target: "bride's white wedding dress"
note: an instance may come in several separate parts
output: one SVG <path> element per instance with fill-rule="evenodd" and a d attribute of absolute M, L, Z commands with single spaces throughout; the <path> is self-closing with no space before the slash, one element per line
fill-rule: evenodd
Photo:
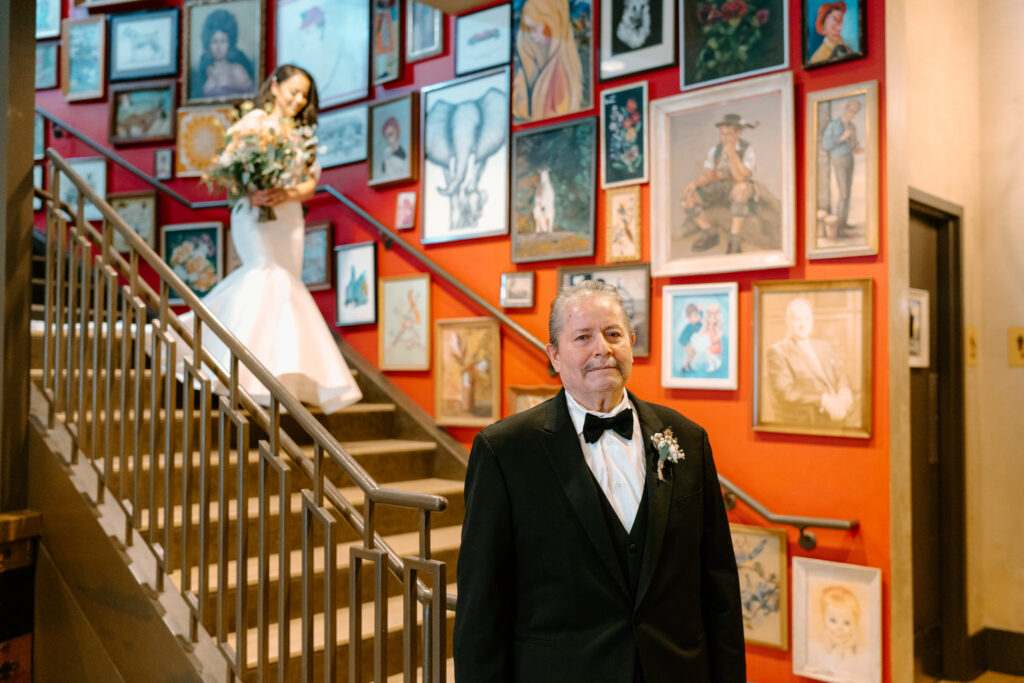
<path fill-rule="evenodd" d="M 287 389 L 303 402 L 318 407 L 325 413 L 332 413 L 360 400 L 362 395 L 337 346 L 316 303 L 301 280 L 301 272 L 304 238 L 304 221 L 300 202 L 288 201 L 274 207 L 277 220 L 258 222 L 259 209 L 242 200 L 236 204 L 231 214 L 231 240 L 242 265 L 209 291 L 202 301 L 226 328 L 247 347 Z M 243 365 L 239 363 L 239 384 L 262 405 L 269 404 L 269 392 Z M 230 350 L 205 327 L 202 336 L 203 345 L 226 371 L 230 370 Z M 188 325 L 192 325 L 192 313 L 181 318 Z"/>

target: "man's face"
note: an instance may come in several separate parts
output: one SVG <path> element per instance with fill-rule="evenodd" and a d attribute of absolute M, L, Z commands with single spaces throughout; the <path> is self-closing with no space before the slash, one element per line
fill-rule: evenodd
<path fill-rule="evenodd" d="M 399 143 L 399 132 L 396 126 L 388 126 L 383 131 L 383 136 L 388 143 L 392 150 L 398 149 Z"/>
<path fill-rule="evenodd" d="M 844 109 L 842 117 L 844 123 L 850 123 L 856 116 L 860 109 L 860 102 L 853 100 L 848 102 Z"/>
<path fill-rule="evenodd" d="M 732 126 L 718 126 L 720 141 L 725 147 L 734 146 L 739 138 L 739 128 Z"/>
<path fill-rule="evenodd" d="M 559 374 L 566 390 L 586 408 L 610 410 L 621 397 L 621 393 L 631 374 L 633 338 L 628 334 L 624 313 L 618 304 L 609 299 L 598 296 L 586 296 L 568 305 L 563 313 L 563 325 L 556 346 L 548 344 L 548 353 L 554 368 Z"/>
<path fill-rule="evenodd" d="M 789 310 L 787 314 L 787 323 L 790 335 L 797 340 L 801 340 L 808 339 L 813 331 L 813 313 L 809 305 L 802 302 L 796 302 Z"/>
<path fill-rule="evenodd" d="M 823 23 L 823 27 L 825 30 L 825 35 L 835 41 L 841 40 L 841 33 L 844 16 L 844 12 L 835 8 L 827 14 Z"/>

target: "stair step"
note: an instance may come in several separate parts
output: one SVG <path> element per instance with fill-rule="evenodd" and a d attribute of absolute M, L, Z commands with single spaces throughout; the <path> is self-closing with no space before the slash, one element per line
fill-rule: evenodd
<path fill-rule="evenodd" d="M 450 683 L 454 683 L 455 679 L 455 674 L 454 659 L 449 657 L 446 661 L 447 676 L 445 680 Z M 392 675 L 387 678 L 387 683 L 404 683 L 404 673 L 400 672 Z M 423 680 L 422 673 L 422 667 L 418 667 L 415 675 L 413 679 L 417 681 Z"/>

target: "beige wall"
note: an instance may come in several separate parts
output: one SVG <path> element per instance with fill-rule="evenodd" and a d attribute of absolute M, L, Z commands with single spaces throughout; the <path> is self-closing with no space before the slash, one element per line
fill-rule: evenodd
<path fill-rule="evenodd" d="M 1006 335 L 1008 325 L 1024 325 L 1024 228 L 1024 174 L 1018 160 L 1024 157 L 1024 81 L 1019 54 L 1024 18 L 1024 4 L 1018 0 L 906 0 L 907 145 L 909 185 L 964 207 L 964 324 L 979 328 L 981 349 L 978 367 L 966 369 L 967 481 L 968 622 L 971 633 L 985 627 L 1024 632 L 1024 545 L 1019 541 L 1024 518 L 1019 498 L 1024 475 L 1024 368 L 1010 369 L 1007 365 Z"/>

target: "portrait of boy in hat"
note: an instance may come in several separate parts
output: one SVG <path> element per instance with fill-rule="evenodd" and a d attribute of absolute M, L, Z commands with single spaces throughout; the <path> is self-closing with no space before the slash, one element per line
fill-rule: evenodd
<path fill-rule="evenodd" d="M 804 67 L 816 67 L 863 57 L 865 53 L 863 45 L 864 41 L 862 13 L 862 0 L 806 0 L 804 10 Z"/>

